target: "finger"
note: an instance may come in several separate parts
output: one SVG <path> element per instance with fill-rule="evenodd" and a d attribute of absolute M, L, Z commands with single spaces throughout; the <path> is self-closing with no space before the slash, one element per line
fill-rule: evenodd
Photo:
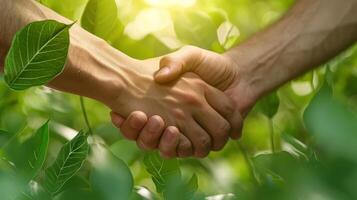
<path fill-rule="evenodd" d="M 243 123 L 243 118 L 236 105 L 234 101 L 227 96 L 222 92 L 215 88 L 211 86 L 207 86 L 205 90 L 205 96 L 208 103 L 211 107 L 215 110 L 229 122 L 231 126 L 230 136 L 235 139 L 239 138 L 241 134 Z"/>
<path fill-rule="evenodd" d="M 231 131 L 230 136 L 231 138 L 236 140 L 240 138 L 242 136 L 243 124 L 244 120 L 239 110 L 237 108 L 231 117 L 228 121 L 230 122 L 232 127 L 234 127 Z"/>
<path fill-rule="evenodd" d="M 159 83 L 165 83 L 170 82 L 179 78 L 180 75 L 186 73 L 184 72 L 193 71 L 196 66 L 197 60 L 199 60 L 200 56 L 199 52 L 196 47 L 188 46 L 186 46 L 175 52 L 162 57 L 160 61 L 160 70 L 155 73 L 155 81 Z"/>
<path fill-rule="evenodd" d="M 207 132 L 193 119 L 189 121 L 182 127 L 179 128 L 183 130 L 184 130 L 184 135 L 189 139 L 193 146 L 193 150 L 194 154 L 193 155 L 200 158 L 206 157 L 209 153 L 212 147 L 212 143 L 211 138 Z"/>
<path fill-rule="evenodd" d="M 125 120 L 125 118 L 124 118 L 118 114 L 113 111 L 111 111 L 110 114 L 112 123 L 118 128 L 120 129 L 121 126 Z"/>
<path fill-rule="evenodd" d="M 150 117 L 148 121 L 142 130 L 137 139 L 137 143 L 140 148 L 144 150 L 151 150 L 157 148 L 158 144 L 159 144 L 160 138 L 165 127 L 165 123 L 163 119 L 159 116 L 155 115 L 151 117 Z"/>
<path fill-rule="evenodd" d="M 230 125 L 228 121 L 226 120 L 217 112 L 208 105 L 203 108 L 199 110 L 194 112 L 194 118 L 200 125 L 210 136 L 212 140 L 212 150 L 217 151 L 221 150 L 224 147 L 228 140 L 230 132 Z"/>
<path fill-rule="evenodd" d="M 130 140 L 136 140 L 140 132 L 147 122 L 147 118 L 146 114 L 140 111 L 133 111 L 128 117 L 122 124 L 120 130 L 124 136 L 126 138 Z"/>
<path fill-rule="evenodd" d="M 166 128 L 162 137 L 160 141 L 159 148 L 159 149 L 161 156 L 167 159 L 172 158 L 177 156 L 176 151 L 179 141 L 180 135 L 179 131 L 176 127 L 172 126 L 170 126 Z"/>
<path fill-rule="evenodd" d="M 177 149 L 177 153 L 178 157 L 183 158 L 185 158 L 193 155 L 193 151 L 192 144 L 188 138 L 184 135 L 181 132 L 180 134 L 179 143 Z"/>

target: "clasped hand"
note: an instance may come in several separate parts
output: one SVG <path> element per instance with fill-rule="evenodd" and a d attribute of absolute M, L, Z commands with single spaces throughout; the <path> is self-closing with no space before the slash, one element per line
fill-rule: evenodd
<path fill-rule="evenodd" d="M 239 91 L 238 66 L 229 57 L 195 47 L 188 46 L 161 58 L 142 61 L 141 65 L 148 65 L 147 69 L 159 65 L 160 69 L 155 74 L 155 83 L 151 75 L 136 83 L 132 83 L 121 98 L 135 100 L 120 108 L 120 114 L 114 110 L 111 114 L 113 124 L 117 126 L 127 139 L 136 141 L 140 148 L 146 150 L 159 149 L 162 156 L 167 158 L 192 156 L 199 157 L 206 157 L 211 150 L 216 151 L 221 150 L 225 145 L 230 137 L 236 139 L 240 137 L 242 128 L 242 119 L 241 111 L 245 111 L 251 106 L 246 103 L 239 105 L 235 98 L 235 93 Z M 140 87 L 148 87 L 144 92 L 140 92 Z M 126 113 L 127 118 L 122 117 L 121 113 Z M 123 111 L 122 107 L 126 107 L 128 111 Z M 127 113 L 134 110 L 131 114 Z"/>

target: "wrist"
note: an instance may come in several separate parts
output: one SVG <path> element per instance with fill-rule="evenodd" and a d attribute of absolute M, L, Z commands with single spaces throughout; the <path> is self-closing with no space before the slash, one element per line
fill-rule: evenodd
<path fill-rule="evenodd" d="M 67 63 L 63 72 L 50 83 L 49 86 L 58 90 L 88 97 L 99 101 L 109 106 L 113 100 L 119 97 L 122 90 L 126 87 L 128 66 L 131 66 L 135 60 L 122 54 L 108 45 L 107 43 L 84 31 L 78 27 L 73 27 L 71 34 L 71 42 L 69 50 Z"/>
<path fill-rule="evenodd" d="M 269 45 L 260 45 L 253 41 L 247 41 L 239 46 L 226 52 L 224 56 L 230 57 L 235 63 L 238 68 L 238 79 L 239 83 L 238 84 L 243 86 L 249 90 L 252 101 L 256 101 L 268 93 L 272 91 L 281 85 L 286 80 L 284 70 L 280 70 L 275 61 L 277 55 L 274 52 L 272 53 Z"/>

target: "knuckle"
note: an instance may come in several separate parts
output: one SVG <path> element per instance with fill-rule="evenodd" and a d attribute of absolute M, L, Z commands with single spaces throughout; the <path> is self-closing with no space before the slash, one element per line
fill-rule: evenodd
<path fill-rule="evenodd" d="M 196 106 L 202 106 L 203 104 L 202 99 L 196 94 L 189 93 L 185 93 L 183 96 L 183 100 L 186 104 Z"/>
<path fill-rule="evenodd" d="M 208 152 L 211 148 L 211 140 L 209 136 L 205 136 L 201 137 L 198 141 L 196 148 L 196 150 L 203 152 Z"/>
<path fill-rule="evenodd" d="M 169 55 L 167 55 L 163 57 L 160 59 L 160 66 L 168 65 L 170 63 L 174 61 L 174 60 L 173 56 Z"/>
<path fill-rule="evenodd" d="M 172 116 L 176 119 L 181 120 L 185 119 L 185 114 L 183 110 L 178 108 L 173 108 L 171 112 L 172 112 Z"/>
<path fill-rule="evenodd" d="M 223 112 L 230 115 L 234 113 L 235 109 L 235 103 L 232 99 L 228 99 L 228 102 L 222 105 Z"/>
<path fill-rule="evenodd" d="M 219 134 L 220 135 L 224 135 L 222 136 L 228 135 L 231 129 L 231 125 L 226 121 L 222 122 L 221 121 L 220 125 L 217 126 L 217 130 Z"/>

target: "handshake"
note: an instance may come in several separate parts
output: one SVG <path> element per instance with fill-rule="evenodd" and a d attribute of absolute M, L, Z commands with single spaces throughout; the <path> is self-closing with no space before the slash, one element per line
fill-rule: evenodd
<path fill-rule="evenodd" d="M 59 90 L 93 98 L 103 103 L 112 109 L 111 117 L 113 122 L 121 131 L 126 138 L 136 141 L 141 149 L 159 149 L 163 157 L 206 157 L 211 150 L 216 151 L 222 149 L 230 138 L 238 139 L 242 131 L 243 119 L 258 99 L 285 83 L 322 64 L 357 42 L 357 6 L 356 0 L 328 0 L 300 0 L 279 21 L 223 54 L 219 54 L 192 46 L 186 46 L 175 52 L 162 57 L 145 60 L 136 60 L 113 48 L 108 44 L 74 24 L 70 31 L 70 43 L 67 64 L 63 72 L 51 82 L 48 86 Z M 49 9 L 40 5 L 34 1 L 21 1 L 3 1 L 5 17 L 3 21 L 17 23 L 0 23 L 0 70 L 2 70 L 5 56 L 14 34 L 24 25 L 36 20 L 53 19 L 69 24 L 71 22 Z M 7 12 L 12 9 L 24 12 Z M 339 13 L 333 15 L 338 7 Z"/>
<path fill-rule="evenodd" d="M 176 157 L 186 157 L 190 156 L 201 157 L 207 156 L 211 150 L 216 151 L 221 150 L 230 138 L 237 139 L 241 136 L 243 116 L 252 105 L 253 101 L 250 90 L 242 78 L 243 72 L 232 57 L 228 54 L 219 54 L 192 46 L 186 46 L 175 52 L 160 58 L 142 61 L 141 66 L 146 65 L 145 69 L 152 72 L 147 74 L 154 74 L 154 80 L 148 76 L 145 80 L 129 83 L 126 89 L 122 89 L 123 93 L 117 98 L 124 102 L 127 111 L 138 110 L 126 115 L 122 115 L 124 109 L 113 105 L 122 105 L 124 104 L 113 103 L 111 116 L 113 124 L 117 126 L 127 139 L 136 141 L 138 146 L 144 150 L 159 149 L 162 156 L 167 158 Z M 157 71 L 153 66 L 161 66 Z"/>

